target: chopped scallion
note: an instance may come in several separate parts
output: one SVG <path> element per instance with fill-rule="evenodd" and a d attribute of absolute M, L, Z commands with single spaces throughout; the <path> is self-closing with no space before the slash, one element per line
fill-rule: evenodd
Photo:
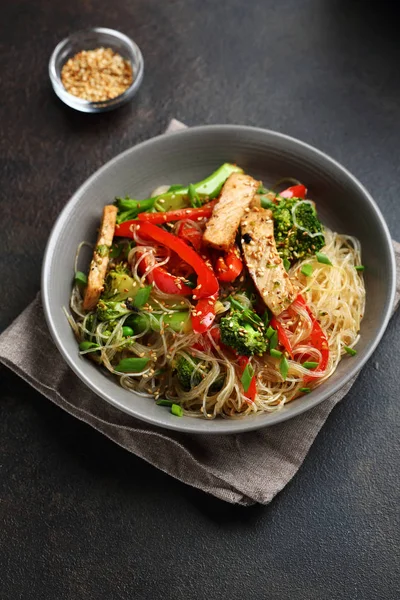
<path fill-rule="evenodd" d="M 270 339 L 275 332 L 276 330 L 270 326 L 269 325 L 266 333 L 268 339 Z"/>
<path fill-rule="evenodd" d="M 276 358 L 280 358 L 282 356 L 282 352 L 273 348 L 269 350 L 272 357 Z"/>
<path fill-rule="evenodd" d="M 83 352 L 84 351 L 97 349 L 100 347 L 99 344 L 93 342 L 87 341 L 82 341 L 79 345 L 79 350 Z"/>
<path fill-rule="evenodd" d="M 363 265 L 358 265 L 354 267 L 357 271 L 361 271 L 360 272 L 365 270 L 365 266 Z"/>
<path fill-rule="evenodd" d="M 86 286 L 87 284 L 87 276 L 82 272 L 81 271 L 77 271 L 75 274 L 75 283 L 79 285 Z"/>
<path fill-rule="evenodd" d="M 274 332 L 271 337 L 270 340 L 270 350 L 271 350 L 275 349 L 278 344 L 278 334 L 276 330 L 274 330 Z"/>
<path fill-rule="evenodd" d="M 309 393 L 311 392 L 311 388 L 307 387 L 303 387 L 299 389 L 300 392 L 305 393 Z"/>
<path fill-rule="evenodd" d="M 346 346 L 344 346 L 344 350 L 351 356 L 355 356 L 357 353 L 357 351 L 350 347 Z"/>
<path fill-rule="evenodd" d="M 175 403 L 171 401 L 166 399 L 160 399 L 156 401 L 156 404 L 160 406 L 172 407 L 174 404 Z"/>
<path fill-rule="evenodd" d="M 250 386 L 252 379 L 254 375 L 254 369 L 250 363 L 248 363 L 245 368 L 242 375 L 241 380 L 241 382 L 243 386 L 244 391 L 247 392 Z"/>
<path fill-rule="evenodd" d="M 318 368 L 319 363 L 314 361 L 307 361 L 303 363 L 302 362 L 302 366 L 308 369 L 315 369 L 317 366 Z"/>
<path fill-rule="evenodd" d="M 231 307 L 240 310 L 244 310 L 245 307 L 238 301 L 232 296 L 231 297 L 230 295 L 228 299 L 231 304 Z"/>
<path fill-rule="evenodd" d="M 144 357 L 142 358 L 125 358 L 120 361 L 116 367 L 114 367 L 115 371 L 123 373 L 137 373 L 141 371 L 146 368 L 148 361 L 149 363 L 149 358 Z"/>
<path fill-rule="evenodd" d="M 260 199 L 261 207 L 266 209 L 270 209 L 274 206 L 275 206 L 273 202 L 269 199 L 267 197 L 263 197 Z"/>
<path fill-rule="evenodd" d="M 318 252 L 316 252 L 315 255 L 317 259 L 318 262 L 324 264 L 332 266 L 332 264 L 330 260 L 325 254 Z"/>
<path fill-rule="evenodd" d="M 309 264 L 305 264 L 301 269 L 301 273 L 307 277 L 310 277 L 312 274 L 313 270 L 311 265 Z"/>
<path fill-rule="evenodd" d="M 289 368 L 289 364 L 287 359 L 285 355 L 283 355 L 281 359 L 279 367 L 281 375 L 284 381 L 286 381 L 287 376 Z"/>
<path fill-rule="evenodd" d="M 171 407 L 171 413 L 176 416 L 178 417 L 182 417 L 183 415 L 183 410 L 181 406 L 177 404 L 172 404 Z"/>

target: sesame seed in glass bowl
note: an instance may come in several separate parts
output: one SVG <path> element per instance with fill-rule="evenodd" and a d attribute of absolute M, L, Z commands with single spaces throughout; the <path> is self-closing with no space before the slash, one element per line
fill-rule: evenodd
<path fill-rule="evenodd" d="M 143 79 L 144 63 L 141 51 L 134 41 L 125 35 L 115 30 L 104 28 L 93 28 L 72 34 L 57 45 L 49 61 L 49 75 L 54 90 L 58 97 L 67 105 L 82 112 L 95 113 L 108 111 L 116 108 L 131 100 L 138 90 Z"/>

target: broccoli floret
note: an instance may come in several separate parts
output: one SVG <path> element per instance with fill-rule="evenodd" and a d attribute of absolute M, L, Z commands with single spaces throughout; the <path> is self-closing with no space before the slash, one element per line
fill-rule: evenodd
<path fill-rule="evenodd" d="M 108 321 L 117 319 L 131 312 L 127 307 L 127 306 L 124 302 L 114 301 L 109 301 L 100 299 L 97 305 L 97 317 L 99 321 Z"/>
<path fill-rule="evenodd" d="M 205 371 L 202 367 L 196 368 L 200 361 L 193 358 L 187 358 L 181 354 L 175 362 L 173 366 L 179 383 L 183 390 L 188 391 L 194 387 L 198 386 L 201 382 L 205 375 Z"/>
<path fill-rule="evenodd" d="M 282 198 L 277 205 L 271 203 L 269 206 L 273 213 L 274 221 L 274 234 L 278 252 L 282 259 L 292 262 L 313 254 L 322 248 L 325 244 L 325 239 L 323 233 L 323 227 L 318 219 L 316 211 L 312 204 L 295 198 L 288 199 Z M 321 234 L 313 236 L 308 234 Z"/>
<path fill-rule="evenodd" d="M 239 310 L 235 309 L 229 312 L 229 314 L 221 319 L 220 324 L 221 339 L 222 343 L 236 350 L 239 355 L 250 356 L 256 354 L 261 355 L 266 352 L 268 343 L 265 330 L 265 325 L 257 314 L 250 309 Z"/>
<path fill-rule="evenodd" d="M 194 357 L 187 358 L 183 355 L 179 355 L 173 366 L 179 383 L 183 390 L 188 391 L 200 384 L 209 371 L 210 367 L 201 362 L 200 360 Z M 221 390 L 224 384 L 225 376 L 221 373 L 212 384 L 209 389 L 210 393 L 215 393 Z"/>

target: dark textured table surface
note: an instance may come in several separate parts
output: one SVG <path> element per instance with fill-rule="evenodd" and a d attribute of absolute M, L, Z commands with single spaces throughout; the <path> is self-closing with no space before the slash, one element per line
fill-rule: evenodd
<path fill-rule="evenodd" d="M 390 2 L 330 0 L 233 1 L 191 0 L 38 1 L 16 0 L 2 3 L 0 69 L 2 76 L 0 153 L 1 175 L 0 261 L 2 302 L 1 327 L 6 327 L 33 298 L 39 286 L 42 255 L 53 221 L 74 190 L 98 167 L 122 150 L 163 130 L 172 115 L 190 124 L 230 122 L 263 126 L 294 135 L 321 148 L 345 164 L 372 192 L 388 221 L 393 236 L 400 240 L 399 175 L 400 103 L 398 12 Z M 205 598 L 258 599 L 394 599 L 400 597 L 399 448 L 399 410 L 398 361 L 400 346 L 400 316 L 395 315 L 381 344 L 348 396 L 333 412 L 296 477 L 269 507 L 238 508 L 227 505 L 179 483 L 116 446 L 90 428 L 60 411 L 8 371 L 1 369 L 0 440 L 0 598 L 5 599 L 201 599 Z M 54 46 L 66 33 L 92 24 L 122 29 L 140 44 L 145 58 L 145 80 L 134 102 L 114 113 L 98 116 L 78 114 L 63 106 L 53 94 L 47 77 L 47 61 Z"/>

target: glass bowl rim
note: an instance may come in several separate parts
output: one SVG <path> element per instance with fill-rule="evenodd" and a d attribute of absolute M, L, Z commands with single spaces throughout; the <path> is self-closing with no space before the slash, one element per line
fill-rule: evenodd
<path fill-rule="evenodd" d="M 49 60 L 48 69 L 50 79 L 54 88 L 61 92 L 56 94 L 65 102 L 62 97 L 64 95 L 74 104 L 81 107 L 93 107 L 101 110 L 117 104 L 122 103 L 132 95 L 138 88 L 142 82 L 144 67 L 144 61 L 142 53 L 139 47 L 132 38 L 121 32 L 110 28 L 98 27 L 92 27 L 75 31 L 64 38 L 58 43 L 53 51 Z M 122 41 L 129 47 L 131 55 L 135 55 L 137 59 L 137 70 L 136 75 L 130 86 L 121 94 L 113 98 L 101 101 L 90 101 L 71 94 L 66 90 L 56 70 L 56 61 L 59 55 L 66 45 L 76 37 L 93 32 L 107 34 Z M 127 58 L 131 60 L 131 56 Z"/>

